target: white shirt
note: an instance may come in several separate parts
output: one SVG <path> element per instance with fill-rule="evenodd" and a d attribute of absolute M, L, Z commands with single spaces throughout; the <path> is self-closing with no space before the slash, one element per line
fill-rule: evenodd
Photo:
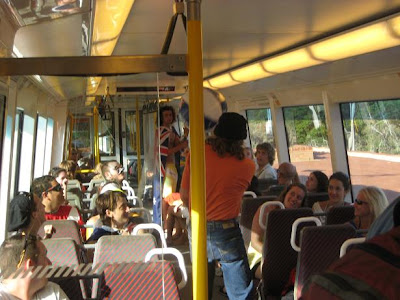
<path fill-rule="evenodd" d="M 69 300 L 69 299 L 64 292 L 60 287 L 58 284 L 52 282 L 48 282 L 45 287 L 38 291 L 34 294 L 32 300 Z M 7 290 L 6 286 L 4 286 L 1 282 L 0 285 L 0 299 L 11 300 L 18 300 L 20 299 L 10 294 Z"/>
<path fill-rule="evenodd" d="M 262 168 L 258 168 L 255 173 L 255 176 L 259 179 L 277 179 L 277 172 L 269 163 Z"/>

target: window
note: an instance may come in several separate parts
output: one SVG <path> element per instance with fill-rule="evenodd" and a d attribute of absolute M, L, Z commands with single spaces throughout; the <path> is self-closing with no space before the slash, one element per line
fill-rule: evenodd
<path fill-rule="evenodd" d="M 341 110 L 345 141 L 354 196 L 364 186 L 372 185 L 380 187 L 384 190 L 389 200 L 391 200 L 398 196 L 400 189 L 398 183 L 400 179 L 400 100 L 386 100 L 384 101 L 354 102 L 341 104 Z"/>
<path fill-rule="evenodd" d="M 23 155 L 20 155 L 19 168 L 18 191 L 29 191 L 32 177 L 33 148 L 33 144 L 34 128 L 35 119 L 27 115 L 23 115 L 23 127 L 22 134 L 21 147 L 16 151 L 21 152 L 23 151 Z"/>
<path fill-rule="evenodd" d="M 46 136 L 45 154 L 44 159 L 44 173 L 47 173 L 48 170 L 50 170 L 51 166 L 52 151 L 53 135 L 54 122 L 52 118 L 49 118 L 47 119 Z"/>
<path fill-rule="evenodd" d="M 46 118 L 42 117 L 43 116 L 38 116 L 37 120 L 36 141 L 35 157 L 34 174 L 34 178 L 36 178 L 42 176 L 43 174 L 48 172 L 48 170 L 44 170 L 45 147 L 46 145 L 46 128 L 47 122 Z"/>
<path fill-rule="evenodd" d="M 0 95 L 0 171 L 1 169 L 2 154 L 3 144 L 4 131 L 5 117 L 5 113 L 6 97 L 2 95 Z"/>
<path fill-rule="evenodd" d="M 272 128 L 272 122 L 271 111 L 268 107 L 263 109 L 254 109 L 246 110 L 246 114 L 248 122 L 250 139 L 251 146 L 254 154 L 257 145 L 264 142 L 268 142 L 275 146 L 273 133 Z M 278 165 L 277 159 L 275 159 L 274 167 L 277 167 Z"/>
<path fill-rule="evenodd" d="M 332 173 L 332 169 L 330 151 L 328 144 L 327 130 L 325 118 L 325 114 L 323 105 L 311 105 L 309 106 L 304 106 L 288 107 L 283 109 L 285 127 L 288 141 L 290 162 L 296 166 L 299 175 L 302 183 L 304 183 L 311 171 L 318 170 L 323 172 L 329 177 Z"/>

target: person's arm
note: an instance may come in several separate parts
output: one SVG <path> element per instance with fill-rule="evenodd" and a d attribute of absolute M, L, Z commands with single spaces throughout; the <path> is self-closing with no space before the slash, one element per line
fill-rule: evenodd
<path fill-rule="evenodd" d="M 173 154 L 183 149 L 187 148 L 188 144 L 188 142 L 189 141 L 185 140 L 181 142 L 180 143 L 173 147 L 168 149 L 168 155 L 171 154 Z"/>
<path fill-rule="evenodd" d="M 260 253 L 262 253 L 263 243 L 264 234 L 264 230 L 261 228 L 259 224 L 260 206 L 257 211 L 253 218 L 252 226 L 251 231 L 251 243 L 252 247 Z"/>

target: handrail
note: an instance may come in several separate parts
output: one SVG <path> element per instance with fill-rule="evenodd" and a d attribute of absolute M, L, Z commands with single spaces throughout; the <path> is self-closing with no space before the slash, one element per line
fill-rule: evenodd
<path fill-rule="evenodd" d="M 259 223 L 260 227 L 264 230 L 266 229 L 266 225 L 263 222 L 263 218 L 265 211 L 268 206 L 272 206 L 272 205 L 281 207 L 279 208 L 281 209 L 285 209 L 285 207 L 282 202 L 278 201 L 269 201 L 261 205 L 260 210 L 259 219 Z"/>
<path fill-rule="evenodd" d="M 244 196 L 252 196 L 253 198 L 257 198 L 257 195 L 252 191 L 245 191 L 243 195 Z"/>
<path fill-rule="evenodd" d="M 151 250 L 146 254 L 145 258 L 145 262 L 148 262 L 153 255 L 156 255 L 171 254 L 177 257 L 180 269 L 182 274 L 182 278 L 179 284 L 178 283 L 178 288 L 181 289 L 186 286 L 187 280 L 187 273 L 185 265 L 183 256 L 177 249 L 173 248 L 155 248 Z"/>
<path fill-rule="evenodd" d="M 344 256 L 346 253 L 349 246 L 352 245 L 359 244 L 365 242 L 366 238 L 364 237 L 360 237 L 362 238 L 352 238 L 345 241 L 342 245 L 340 249 L 340 258 Z"/>
<path fill-rule="evenodd" d="M 290 242 L 292 247 L 295 251 L 300 252 L 300 247 L 296 245 L 296 236 L 297 228 L 300 223 L 307 222 L 313 222 L 317 225 L 315 226 L 321 226 L 322 224 L 319 218 L 318 218 L 314 216 L 309 216 L 311 217 L 302 217 L 295 220 L 292 225 L 291 237 Z"/>
<path fill-rule="evenodd" d="M 167 248 L 167 245 L 163 231 L 160 225 L 153 223 L 143 223 L 135 226 L 131 234 L 132 235 L 137 235 L 139 230 L 142 229 L 153 229 L 157 230 L 160 236 L 161 241 L 163 248 Z"/>

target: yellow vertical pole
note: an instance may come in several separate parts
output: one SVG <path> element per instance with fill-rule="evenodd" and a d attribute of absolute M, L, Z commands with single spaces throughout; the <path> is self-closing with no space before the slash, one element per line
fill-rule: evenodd
<path fill-rule="evenodd" d="M 138 182 L 138 186 L 140 186 L 141 174 L 141 148 L 140 137 L 141 132 L 140 127 L 140 116 L 139 105 L 139 101 L 140 100 L 136 99 L 136 141 L 137 161 L 137 166 Z"/>
<path fill-rule="evenodd" d="M 99 115 L 98 111 L 97 106 L 94 106 L 93 111 L 94 129 L 94 151 L 95 167 L 100 162 L 99 143 L 99 129 L 98 131 L 99 125 Z"/>
<path fill-rule="evenodd" d="M 198 300 L 203 300 L 208 298 L 207 261 L 206 233 L 205 184 L 205 170 L 204 143 L 205 137 L 204 130 L 203 85 L 202 46 L 202 31 L 200 13 L 201 0 L 187 0 L 187 9 L 188 63 L 189 85 L 189 96 L 190 140 L 190 147 L 191 157 L 190 161 L 191 177 L 191 214 L 192 236 L 193 279 L 193 299 Z"/>

